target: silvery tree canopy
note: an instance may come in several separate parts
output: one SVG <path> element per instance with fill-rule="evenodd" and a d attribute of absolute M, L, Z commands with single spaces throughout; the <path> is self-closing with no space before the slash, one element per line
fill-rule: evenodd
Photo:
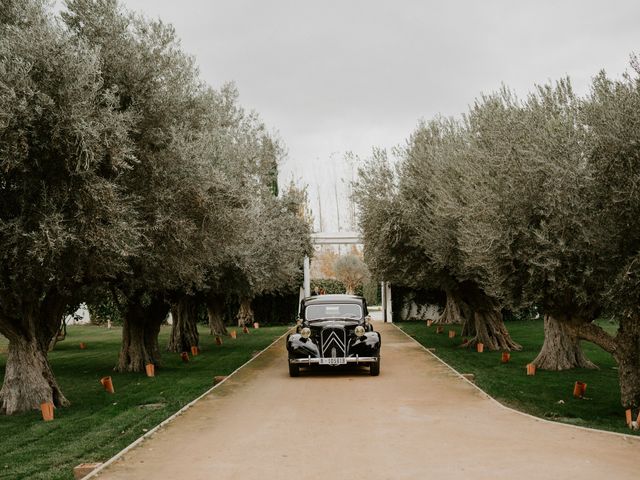
<path fill-rule="evenodd" d="M 640 304 L 638 274 L 640 243 L 640 177 L 638 147 L 640 116 L 640 67 L 633 57 L 630 72 L 619 80 L 610 80 L 603 72 L 594 78 L 590 94 L 580 99 L 574 94 L 568 79 L 538 87 L 523 101 L 505 88 L 494 94 L 481 96 L 462 119 L 437 119 L 421 124 L 411 137 L 395 169 L 385 164 L 378 153 L 361 171 L 360 191 L 363 195 L 365 182 L 382 188 L 361 203 L 363 237 L 380 249 L 364 249 L 370 266 L 380 278 L 389 275 L 398 285 L 417 286 L 411 270 L 385 262 L 385 257 L 395 258 L 399 252 L 420 251 L 423 284 L 431 288 L 434 284 L 448 293 L 444 317 L 453 312 L 464 319 L 467 333 L 476 332 L 478 341 L 495 341 L 498 348 L 514 347 L 498 315 L 502 306 L 514 310 L 537 306 L 545 315 L 545 344 L 534 362 L 543 368 L 556 370 L 577 367 L 595 367 L 581 352 L 579 340 L 590 340 L 611 353 L 618 362 L 622 403 L 627 409 L 640 407 Z M 616 336 L 610 335 L 594 321 L 604 314 L 613 315 L 620 325 Z M 402 237 L 392 225 L 400 220 L 410 227 Z"/>
<path fill-rule="evenodd" d="M 46 351 L 67 306 L 77 301 L 77 292 L 81 286 L 106 279 L 125 269 L 129 259 L 138 254 L 142 245 L 141 218 L 136 206 L 137 199 L 119 181 L 132 170 L 136 162 L 134 142 L 130 134 L 135 122 L 132 112 L 121 110 L 117 88 L 105 85 L 98 52 L 58 24 L 40 2 L 3 3 L 0 27 L 0 193 L 0 249 L 3 267 L 0 276 L 0 331 L 10 342 L 4 385 L 0 393 L 0 411 L 10 413 L 38 406 L 43 401 L 53 401 L 58 407 L 66 403 L 47 361 Z"/>
<path fill-rule="evenodd" d="M 464 334 L 472 337 L 467 346 L 481 343 L 491 350 L 520 349 L 519 345 L 511 339 L 503 322 L 500 306 L 495 297 L 485 290 L 475 269 L 465 262 L 465 255 L 457 241 L 465 202 L 462 191 L 467 154 L 467 131 L 462 123 L 449 119 L 440 118 L 420 125 L 412 135 L 405 148 L 399 152 L 400 161 L 395 172 L 390 167 L 376 168 L 383 159 L 375 158 L 361 169 L 360 190 L 371 177 L 382 176 L 381 180 L 374 180 L 374 184 L 383 183 L 398 185 L 378 201 L 360 200 L 363 213 L 361 226 L 366 244 L 371 237 L 379 241 L 381 233 L 391 236 L 381 244 L 391 246 L 390 250 L 373 250 L 365 248 L 365 260 L 372 263 L 374 275 L 380 276 L 383 272 L 375 270 L 384 261 L 379 258 L 389 254 L 394 258 L 402 256 L 405 260 L 388 265 L 398 285 L 419 286 L 444 290 L 447 296 L 447 305 L 439 321 L 445 323 L 464 323 Z M 370 217 L 370 211 L 382 208 L 378 203 L 392 207 L 389 220 L 379 215 Z M 389 228 L 389 221 L 396 223 L 396 227 Z M 413 261 L 408 262 L 409 254 Z M 400 224 L 402 232 L 398 232 Z"/>
<path fill-rule="evenodd" d="M 238 104 L 237 93 L 231 84 L 215 91 L 202 82 L 192 58 L 183 52 L 172 26 L 144 19 L 123 10 L 115 0 L 70 0 L 59 18 L 52 13 L 45 2 L 33 0 L 3 3 L 0 10 L 0 252 L 4 263 L 0 279 L 0 332 L 10 340 L 6 374 L 0 396 L 0 411 L 9 414 L 34 408 L 49 400 L 60 406 L 67 404 L 47 360 L 47 349 L 60 324 L 62 313 L 82 300 L 112 296 L 124 317 L 123 342 L 117 370 L 142 371 L 146 363 L 160 363 L 159 328 L 171 306 L 209 293 L 231 260 L 242 283 L 249 276 L 255 292 L 290 288 L 296 280 L 309 244 L 309 227 L 287 194 L 278 197 L 277 168 L 284 148 L 254 114 L 247 114 Z M 240 261 L 244 251 L 265 258 Z"/>

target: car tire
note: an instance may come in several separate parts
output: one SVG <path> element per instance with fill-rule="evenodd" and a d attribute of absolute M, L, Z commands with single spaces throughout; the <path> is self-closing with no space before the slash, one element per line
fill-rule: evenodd
<path fill-rule="evenodd" d="M 378 376 L 380 372 L 380 363 L 381 359 L 379 357 L 377 361 L 370 364 L 370 375 L 373 376 Z"/>
<path fill-rule="evenodd" d="M 300 368 L 298 364 L 294 364 L 289 362 L 289 373 L 290 377 L 299 377 L 300 373 Z"/>

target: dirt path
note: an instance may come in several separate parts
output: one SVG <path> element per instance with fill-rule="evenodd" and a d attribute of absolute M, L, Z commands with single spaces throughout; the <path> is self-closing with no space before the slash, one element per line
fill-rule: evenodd
<path fill-rule="evenodd" d="M 101 479 L 340 479 L 458 479 L 462 478 L 575 479 L 640 479 L 640 442 L 633 439 L 542 422 L 499 407 L 391 325 L 377 324 L 383 336 L 383 361 L 380 377 L 369 377 L 367 370 L 336 373 L 320 372 L 295 378 L 288 378 L 284 342 L 278 343 L 173 422 L 97 476 Z"/>

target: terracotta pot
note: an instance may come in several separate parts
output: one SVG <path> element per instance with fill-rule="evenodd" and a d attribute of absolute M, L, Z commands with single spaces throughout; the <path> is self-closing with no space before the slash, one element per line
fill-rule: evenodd
<path fill-rule="evenodd" d="M 243 326 L 242 330 L 244 334 L 248 334 L 249 332 L 249 331 L 246 325 L 244 326 Z"/>
<path fill-rule="evenodd" d="M 436 333 L 439 334 L 443 333 L 444 329 L 444 327 L 442 326 L 437 326 L 436 329 Z"/>
<path fill-rule="evenodd" d="M 449 338 L 454 338 L 456 335 L 456 331 L 452 330 L 451 329 L 448 333 Z"/>
<path fill-rule="evenodd" d="M 149 377 L 154 377 L 155 375 L 155 366 L 153 363 L 149 363 L 145 365 L 146 375 Z"/>
<path fill-rule="evenodd" d="M 184 363 L 190 362 L 189 361 L 189 356 L 188 352 L 181 352 L 181 358 Z"/>
<path fill-rule="evenodd" d="M 477 343 L 476 348 L 478 353 L 483 353 L 484 348 L 484 344 L 482 343 Z"/>
<path fill-rule="evenodd" d="M 427 327 L 431 327 L 433 323 L 433 320 L 429 319 L 431 320 L 428 320 L 426 321 Z"/>
<path fill-rule="evenodd" d="M 216 344 L 216 345 L 221 346 L 223 344 L 222 339 L 220 336 L 216 336 L 215 340 Z"/>
<path fill-rule="evenodd" d="M 534 364 L 527 364 L 527 374 L 528 376 L 532 376 L 536 374 L 536 365 Z"/>
<path fill-rule="evenodd" d="M 510 359 L 510 352 L 502 352 L 501 361 L 503 363 L 508 363 Z"/>
<path fill-rule="evenodd" d="M 583 398 L 587 387 L 587 384 L 583 382 L 577 381 L 576 381 L 574 385 L 573 396 L 576 398 Z"/>
<path fill-rule="evenodd" d="M 42 417 L 45 422 L 54 420 L 54 406 L 52 402 L 45 402 L 40 405 L 41 409 Z"/>
<path fill-rule="evenodd" d="M 254 322 L 253 327 L 255 328 L 253 329 L 257 329 L 259 328 L 259 324 L 258 322 Z"/>
<path fill-rule="evenodd" d="M 107 376 L 100 379 L 100 382 L 108 393 L 114 393 L 114 388 L 111 376 Z"/>
<path fill-rule="evenodd" d="M 629 427 L 631 425 L 632 421 L 632 411 L 631 409 L 627 409 L 625 412 L 626 419 L 626 423 Z M 639 417 L 640 419 L 640 415 L 639 413 Z"/>
<path fill-rule="evenodd" d="M 230 336 L 232 339 L 236 339 L 237 338 L 237 334 L 236 330 L 231 330 L 230 332 Z"/>
<path fill-rule="evenodd" d="M 192 356 L 197 356 L 199 353 L 199 347 L 197 346 L 191 346 L 191 352 Z"/>
<path fill-rule="evenodd" d="M 85 343 L 83 342 L 82 341 L 79 345 L 79 348 L 82 350 L 86 349 L 87 347 Z"/>

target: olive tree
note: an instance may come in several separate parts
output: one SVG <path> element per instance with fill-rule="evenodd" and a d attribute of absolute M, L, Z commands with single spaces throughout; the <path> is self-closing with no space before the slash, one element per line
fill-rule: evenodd
<path fill-rule="evenodd" d="M 509 350 L 521 348 L 510 336 L 504 324 L 499 300 L 493 293 L 485 289 L 482 280 L 482 273 L 469 262 L 465 253 L 461 248 L 462 226 L 465 220 L 464 213 L 467 202 L 465 195 L 465 178 L 471 154 L 469 147 L 469 130 L 463 122 L 452 119 L 438 118 L 421 124 L 411 137 L 400 168 L 399 193 L 402 208 L 416 233 L 414 241 L 426 254 L 435 275 L 434 279 L 447 296 L 447 304 L 443 316 L 456 319 L 459 315 L 464 322 L 463 335 L 472 337 L 467 346 L 483 343 L 489 350 Z"/>
<path fill-rule="evenodd" d="M 132 115 L 119 109 L 120 97 L 117 89 L 106 86 L 98 50 L 62 29 L 40 1 L 4 2 L 0 7 L 0 251 L 2 259 L 0 278 L 0 332 L 9 339 L 7 365 L 0 397 L 0 411 L 9 414 L 39 407 L 40 403 L 51 401 L 58 407 L 67 403 L 47 360 L 47 349 L 60 324 L 60 318 L 67 307 L 78 302 L 77 294 L 82 286 L 107 279 L 125 268 L 128 259 L 136 255 L 141 244 L 140 220 L 135 207 L 136 200 L 119 184 L 119 177 L 132 170 L 136 161 L 134 148 L 129 136 L 134 120 Z"/>
<path fill-rule="evenodd" d="M 560 370 L 577 367 L 596 368 L 581 351 L 579 339 L 568 330 L 567 321 L 592 322 L 600 311 L 604 272 L 598 256 L 604 253 L 597 247 L 600 243 L 588 226 L 593 216 L 593 202 L 586 193 L 591 179 L 587 149 L 587 131 L 580 119 L 582 103 L 574 94 L 567 78 L 552 85 L 540 86 L 522 102 L 506 89 L 478 100 L 467 116 L 471 153 L 462 190 L 466 198 L 459 241 L 469 263 L 482 273 L 485 287 L 513 311 L 537 305 L 544 313 L 545 341 L 539 354 L 533 362 L 541 369 Z"/>
<path fill-rule="evenodd" d="M 239 270 L 233 287 L 240 300 L 240 310 L 237 318 L 239 326 L 243 326 L 253 321 L 252 299 L 260 295 L 296 291 L 302 283 L 302 272 L 304 256 L 311 254 L 310 231 L 310 224 L 300 213 L 301 208 L 299 192 L 292 188 L 281 197 L 277 198 L 270 195 L 263 196 L 260 201 L 255 203 L 250 214 L 249 224 L 253 227 L 247 234 L 240 250 L 234 252 Z"/>
<path fill-rule="evenodd" d="M 359 209 L 359 227 L 363 238 L 365 263 L 372 275 L 379 281 L 388 281 L 394 284 L 416 288 L 430 283 L 431 262 L 423 251 L 414 243 L 415 235 L 411 224 L 405 220 L 398 196 L 398 175 L 386 152 L 382 150 L 374 150 L 372 157 L 365 161 L 358 171 L 358 179 L 354 186 L 354 197 Z"/>
<path fill-rule="evenodd" d="M 640 409 L 640 192 L 638 188 L 640 181 L 640 143 L 640 67 L 637 57 L 632 57 L 632 71 L 619 80 L 610 80 L 603 72 L 595 78 L 584 108 L 583 120 L 589 133 L 589 161 L 591 172 L 591 181 L 587 193 L 592 206 L 589 227 L 592 239 L 597 240 L 596 249 L 603 253 L 593 262 L 608 272 L 603 297 L 606 311 L 614 314 L 620 323 L 616 336 L 610 335 L 597 325 L 589 322 L 570 322 L 569 325 L 578 336 L 595 343 L 611 353 L 617 361 L 622 403 L 625 408 Z"/>
<path fill-rule="evenodd" d="M 160 350 L 157 343 L 159 329 L 171 305 L 188 303 L 190 294 L 203 282 L 207 265 L 216 257 L 218 248 L 229 238 L 227 226 L 234 202 L 233 184 L 224 173 L 209 162 L 212 132 L 223 127 L 217 112 L 226 101 L 223 93 L 213 91 L 200 81 L 192 59 L 182 51 L 173 28 L 159 21 L 148 21 L 125 11 L 113 0 L 69 0 L 63 18 L 72 33 L 99 50 L 104 87 L 119 91 L 119 111 L 130 112 L 135 122 L 129 136 L 137 162 L 119 181 L 137 199 L 136 208 L 140 215 L 143 240 L 143 247 L 111 281 L 114 298 L 120 298 L 124 321 L 122 347 L 117 367 L 121 371 L 144 371 L 145 363 L 159 364 Z"/>
<path fill-rule="evenodd" d="M 376 150 L 359 171 L 359 176 L 354 188 L 355 198 L 359 208 L 359 225 L 364 241 L 364 259 L 370 271 L 380 281 L 389 281 L 393 285 L 415 289 L 443 290 L 447 292 L 445 308 L 436 323 L 449 324 L 462 324 L 470 315 L 469 310 L 456 296 L 456 282 L 447 268 L 435 264 L 427 252 L 420 246 L 417 226 L 400 191 L 399 183 L 400 171 L 404 166 L 403 156 L 407 153 L 405 149 L 395 150 L 396 161 L 395 166 L 384 151 Z"/>
<path fill-rule="evenodd" d="M 610 80 L 603 72 L 595 78 L 589 95 L 580 101 L 574 97 L 567 81 L 540 88 L 521 105 L 502 96 L 485 101 L 469 116 L 487 143 L 478 147 L 489 156 L 493 170 L 473 177 L 484 179 L 484 186 L 476 193 L 484 201 L 472 207 L 466 239 L 475 238 L 475 247 L 467 242 L 465 251 L 486 269 L 488 282 L 512 304 L 538 303 L 547 313 L 545 346 L 536 361 L 552 369 L 586 365 L 577 346 L 576 338 L 591 341 L 612 354 L 618 363 L 622 405 L 636 410 L 640 404 L 640 326 L 637 267 L 640 241 L 640 204 L 637 186 L 640 176 L 637 139 L 640 132 L 640 86 L 638 66 L 634 59 L 633 72 L 618 80 Z M 593 320 L 604 312 L 613 314 L 619 323 L 617 335 L 610 335 Z"/>
<path fill-rule="evenodd" d="M 256 235 L 261 225 L 258 213 L 262 198 L 277 197 L 279 192 L 277 180 L 278 174 L 278 164 L 284 154 L 284 147 L 276 136 L 267 132 L 266 127 L 255 113 L 248 113 L 237 104 L 238 93 L 232 85 L 227 85 L 223 90 L 225 101 L 221 103 L 219 111 L 221 124 L 227 127 L 223 130 L 219 130 L 217 135 L 211 137 L 213 146 L 210 161 L 224 170 L 235 183 L 242 199 L 240 208 L 234 216 L 236 239 L 225 246 L 217 263 L 209 265 L 206 284 L 203 290 L 211 333 L 219 335 L 227 334 L 223 316 L 225 303 L 240 300 L 238 316 L 243 319 L 241 323 L 253 324 L 253 314 L 248 285 L 248 269 L 252 268 L 246 253 L 250 251 L 248 246 L 259 239 Z M 266 251 L 259 255 L 273 255 Z"/>
<path fill-rule="evenodd" d="M 351 254 L 342 256 L 335 261 L 334 268 L 336 279 L 342 282 L 345 286 L 347 294 L 352 295 L 354 294 L 357 287 L 368 281 L 370 274 L 365 263 L 363 261 L 359 256 Z"/>
<path fill-rule="evenodd" d="M 211 333 L 220 335 L 227 334 L 223 319 L 225 303 L 241 298 L 240 313 L 245 316 L 247 324 L 252 322 L 252 310 L 247 295 L 247 278 L 253 274 L 247 270 L 254 268 L 254 261 L 247 262 L 248 245 L 264 241 L 265 237 L 257 235 L 266 221 L 263 217 L 267 211 L 260 206 L 278 195 L 277 168 L 284 151 L 282 144 L 276 136 L 267 132 L 266 127 L 255 113 L 248 113 L 238 105 L 238 93 L 233 85 L 225 85 L 216 98 L 216 102 L 209 111 L 210 127 L 202 134 L 203 156 L 204 162 L 212 169 L 220 172 L 227 179 L 232 196 L 228 204 L 229 215 L 223 225 L 225 242 L 216 247 L 203 265 L 204 273 L 202 282 L 192 287 L 189 295 L 182 293 L 181 304 L 175 301 L 173 311 L 174 323 L 168 349 L 179 352 L 190 345 L 197 345 L 198 338 L 196 313 L 199 303 L 205 302 Z M 263 244 L 261 252 L 255 255 L 272 258 L 279 252 L 273 252 L 277 245 Z"/>

